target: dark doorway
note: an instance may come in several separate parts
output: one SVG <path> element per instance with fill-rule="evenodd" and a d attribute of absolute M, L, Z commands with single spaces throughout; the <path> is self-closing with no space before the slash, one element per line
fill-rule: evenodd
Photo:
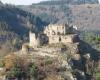
<path fill-rule="evenodd" d="M 61 37 L 59 37 L 59 42 L 61 42 Z"/>

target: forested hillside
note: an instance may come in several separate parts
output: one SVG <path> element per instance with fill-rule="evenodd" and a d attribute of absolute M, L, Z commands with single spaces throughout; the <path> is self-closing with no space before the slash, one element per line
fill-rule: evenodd
<path fill-rule="evenodd" d="M 83 3 L 79 5 L 77 4 L 73 4 L 75 5 L 71 4 L 70 5 L 66 4 L 69 3 L 65 0 L 61 1 L 63 2 L 56 0 L 58 1 L 51 1 L 41 2 L 37 4 L 35 4 L 28 6 L 17 6 L 20 8 L 26 11 L 30 12 L 35 15 L 42 19 L 44 21 L 48 23 L 63 23 L 61 22 L 65 23 L 68 22 L 73 24 L 77 26 L 79 30 L 100 30 L 99 26 L 100 24 L 98 21 L 100 21 L 100 15 L 99 17 L 100 9 L 100 5 L 98 4 L 98 0 L 97 1 L 95 0 L 68 0 L 69 2 L 73 1 L 85 1 L 85 4 L 82 2 Z M 90 3 L 93 2 L 93 4 Z M 76 3 L 74 2 L 72 2 L 74 3 Z M 79 2 L 76 2 L 77 3 Z"/>
<path fill-rule="evenodd" d="M 32 30 L 34 26 L 34 28 L 35 29 L 40 29 L 37 31 L 41 30 L 41 26 L 42 28 L 46 23 L 40 20 L 40 18 L 30 14 L 29 12 L 26 12 L 15 7 L 16 6 L 8 5 L 0 5 L 0 30 L 3 31 L 10 31 L 11 33 L 11 31 L 16 34 L 22 37 L 22 36 L 27 34 L 27 33 L 31 28 Z M 33 27 L 32 24 L 34 25 Z"/>
<path fill-rule="evenodd" d="M 43 26 L 47 24 L 46 23 L 42 21 L 41 20 L 40 18 L 33 15 L 28 12 L 24 11 L 19 9 L 14 6 L 6 4 L 7 5 L 5 5 L 1 3 L 0 4 L 0 51 L 4 48 L 9 48 L 2 51 L 6 51 L 15 48 L 13 49 L 17 49 L 21 47 L 21 45 L 23 42 L 28 40 L 28 34 L 30 30 L 37 31 L 41 31 Z M 7 47 L 8 46 L 10 47 Z"/>
<path fill-rule="evenodd" d="M 100 5 L 94 4 L 90 5 L 92 4 L 87 4 L 85 5 L 81 5 L 71 6 L 71 8 L 73 15 L 74 18 L 73 23 L 77 25 L 81 30 L 100 30 L 100 22 L 99 24 L 100 18 Z"/>

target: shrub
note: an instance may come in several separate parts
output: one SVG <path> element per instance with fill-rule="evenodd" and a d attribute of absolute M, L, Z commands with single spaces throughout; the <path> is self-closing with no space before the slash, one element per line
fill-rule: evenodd
<path fill-rule="evenodd" d="M 4 67 L 4 63 L 3 60 L 0 60 L 0 67 Z"/>
<path fill-rule="evenodd" d="M 96 75 L 96 80 L 100 80 L 100 72 L 97 72 Z"/>
<path fill-rule="evenodd" d="M 49 65 L 53 63 L 53 61 L 48 59 L 48 60 L 45 61 L 45 65 Z"/>
<path fill-rule="evenodd" d="M 15 66 L 8 71 L 6 73 L 7 78 L 19 78 L 17 77 L 21 76 L 22 73 L 21 68 L 16 65 L 17 66 Z"/>

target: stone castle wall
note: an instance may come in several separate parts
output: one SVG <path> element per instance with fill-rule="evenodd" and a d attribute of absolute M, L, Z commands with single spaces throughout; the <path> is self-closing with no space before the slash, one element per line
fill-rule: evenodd
<path fill-rule="evenodd" d="M 53 36 L 49 36 L 49 44 L 60 43 L 65 43 L 63 44 L 70 43 L 74 43 L 74 38 L 75 40 L 76 35 L 66 35 L 62 36 L 64 35 L 57 36 L 59 35 L 55 35 Z"/>
<path fill-rule="evenodd" d="M 30 37 L 29 41 L 29 45 L 30 47 L 34 47 L 38 45 L 38 41 L 36 37 L 35 33 L 30 32 L 29 35 L 29 39 Z"/>
<path fill-rule="evenodd" d="M 64 28 L 67 28 L 63 25 L 55 25 L 57 24 L 53 25 L 51 25 L 51 24 L 47 26 L 44 31 L 44 34 L 47 34 L 47 36 L 54 35 L 62 34 L 62 35 L 66 34 L 66 29 Z"/>
<path fill-rule="evenodd" d="M 70 26 L 63 24 L 64 25 L 53 24 L 55 25 L 49 24 L 51 25 L 48 25 L 45 29 L 43 34 L 46 35 L 45 38 L 42 39 L 42 37 L 41 39 L 42 35 L 38 36 L 35 35 L 37 34 L 30 32 L 29 37 L 30 35 L 30 41 L 29 45 L 32 47 L 38 46 L 39 45 L 44 41 L 46 40 L 44 39 L 48 39 L 47 42 L 48 40 L 48 44 L 65 43 L 63 44 L 69 43 L 73 43 L 76 36 L 76 34 L 68 34 L 69 32 L 73 32 L 73 31 L 72 27 L 68 27 Z"/>

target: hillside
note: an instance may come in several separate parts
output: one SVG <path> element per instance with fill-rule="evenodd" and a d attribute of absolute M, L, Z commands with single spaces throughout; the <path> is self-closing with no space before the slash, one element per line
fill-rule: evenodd
<path fill-rule="evenodd" d="M 100 18 L 100 7 L 97 0 L 53 0 L 55 1 L 51 1 L 41 2 L 39 3 L 26 6 L 17 6 L 6 4 L 4 5 L 1 1 L 0 4 L 0 80 L 16 80 L 14 79 L 23 80 L 75 80 L 100 80 L 100 64 L 99 66 L 100 60 L 100 26 L 99 28 L 100 22 L 99 24 Z M 72 28 L 72 24 L 76 25 L 78 28 L 78 31 L 76 27 Z M 44 30 L 43 32 L 42 33 L 43 28 Z M 31 31 L 30 33 L 29 35 L 29 31 Z M 45 30 L 44 28 L 46 26 Z M 68 24 L 63 24 L 66 23 Z"/>
<path fill-rule="evenodd" d="M 73 5 L 69 5 L 65 4 L 63 5 L 36 5 L 24 6 L 20 6 L 20 8 L 26 11 L 30 12 L 35 15 L 39 17 L 44 21 L 50 23 L 60 23 L 64 22 L 64 23 L 68 21 L 68 22 L 73 24 L 77 26 L 79 30 L 100 30 L 100 26 L 99 28 L 100 23 L 97 21 L 100 21 L 100 15 L 99 17 L 100 9 L 100 5 L 96 4 L 89 4 Z"/>
<path fill-rule="evenodd" d="M 9 50 L 13 50 L 12 51 L 16 49 L 19 49 L 20 48 L 22 43 L 28 40 L 28 36 L 29 30 L 37 31 L 41 31 L 41 29 L 46 23 L 42 21 L 41 20 L 40 18 L 30 14 L 30 13 L 27 12 L 17 8 L 15 6 L 9 5 L 8 4 L 4 5 L 5 4 L 0 3 L 0 55 L 7 52 L 8 54 Z M 8 46 L 10 47 L 7 47 Z"/>
<path fill-rule="evenodd" d="M 99 3 L 98 0 L 50 0 L 48 1 L 43 1 L 37 4 L 38 5 L 55 5 L 68 4 L 74 5 L 79 4 L 98 4 Z"/>
<path fill-rule="evenodd" d="M 69 31 L 70 30 L 68 28 L 67 29 L 67 31 L 64 27 L 70 27 L 67 25 L 64 26 L 58 25 L 57 24 L 52 26 L 47 26 L 48 30 L 44 31 L 44 35 L 40 33 L 39 36 L 35 37 L 35 33 L 30 32 L 30 41 L 22 45 L 22 49 L 11 54 L 9 54 L 3 58 L 3 61 L 1 61 L 1 65 L 2 73 L 6 73 L 5 74 L 1 74 L 0 76 L 6 76 L 6 79 L 10 79 L 26 80 L 24 79 L 31 80 L 76 80 L 91 80 L 97 77 L 94 76 L 94 75 L 97 71 L 98 62 L 99 58 L 99 52 L 93 49 L 86 43 L 80 40 L 77 34 L 73 33 L 65 33 Z M 46 43 L 45 39 L 47 39 L 48 36 L 48 40 Z M 100 41 L 100 37 L 98 37 L 98 41 Z M 51 28 L 53 27 L 58 27 L 56 28 Z M 73 32 L 73 29 L 71 29 L 70 31 L 72 30 Z M 60 29 L 57 28 L 61 27 L 60 28 Z M 65 30 L 65 32 L 62 31 Z M 98 73 L 100 72 L 99 70 Z M 42 41 L 42 45 L 41 43 Z M 2 78 L 0 79 L 2 80 Z M 99 78 L 97 79 L 99 80 Z M 54 33 L 56 34 L 53 34 Z M 62 33 L 64 34 L 61 34 Z M 47 36 L 44 36 L 45 35 Z M 91 51 L 93 52 L 90 52 Z M 5 65 L 2 65 L 3 64 Z M 3 70 L 4 69 L 6 70 Z M 12 76 L 13 75 L 15 76 Z"/>
<path fill-rule="evenodd" d="M 10 5 L 0 5 L 0 31 L 1 29 L 0 33 L 2 31 L 8 31 L 9 33 L 9 31 L 14 33 L 21 37 L 22 37 L 27 34 L 27 33 L 31 28 L 32 30 L 33 25 L 32 27 L 31 24 L 34 24 L 35 28 L 40 29 L 41 29 L 42 26 L 46 24 L 37 17 L 33 15 L 32 15 L 29 13 L 19 9 L 14 6 Z"/>
<path fill-rule="evenodd" d="M 73 23 L 77 25 L 81 30 L 100 30 L 100 22 L 99 24 L 100 18 L 100 5 L 95 4 L 89 5 L 91 4 L 87 4 L 85 5 L 79 5 L 71 6 L 72 14 L 73 12 L 74 22 Z"/>

